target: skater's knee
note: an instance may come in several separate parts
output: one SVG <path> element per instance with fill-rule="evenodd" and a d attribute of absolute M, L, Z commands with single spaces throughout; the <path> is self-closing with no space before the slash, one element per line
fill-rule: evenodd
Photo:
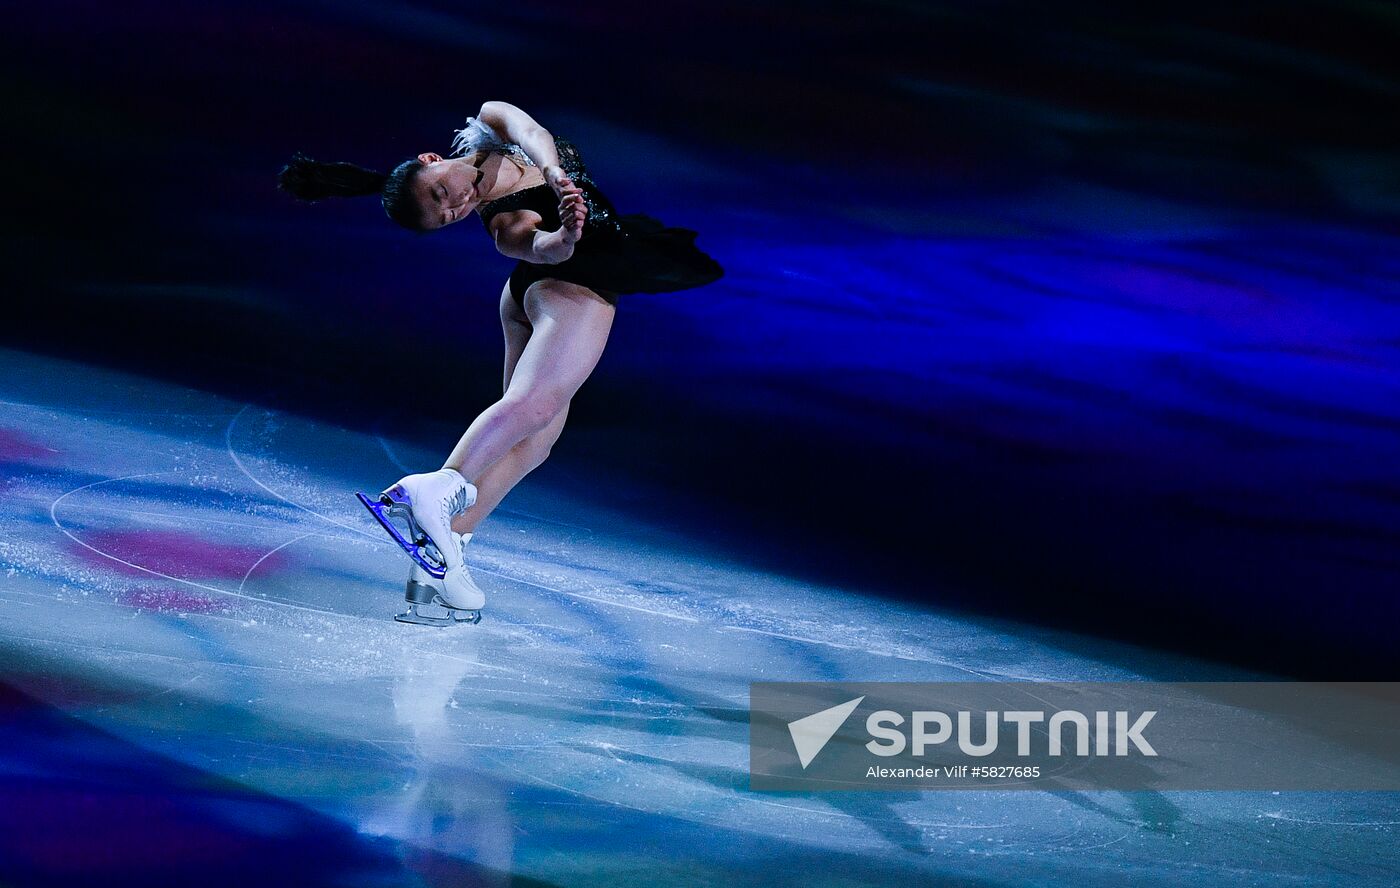
<path fill-rule="evenodd" d="M 513 416 L 533 434 L 546 428 L 567 406 L 570 400 L 569 393 L 561 387 L 548 385 L 531 386 L 523 392 L 508 392 L 503 400 Z"/>

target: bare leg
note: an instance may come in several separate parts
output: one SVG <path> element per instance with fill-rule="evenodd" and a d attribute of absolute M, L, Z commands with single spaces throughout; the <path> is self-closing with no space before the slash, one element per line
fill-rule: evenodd
<path fill-rule="evenodd" d="M 452 522 L 453 531 L 460 533 L 474 532 L 513 487 L 531 471 L 544 462 L 562 430 L 567 412 L 567 407 L 547 428 L 521 441 L 503 458 L 488 468 L 476 482 L 478 494 L 475 504 Z M 516 366 L 533 331 L 532 326 L 522 307 L 515 302 L 507 282 L 500 299 L 500 315 L 505 341 L 505 356 L 502 392 L 508 390 Z"/>
<path fill-rule="evenodd" d="M 474 532 L 504 498 L 525 476 L 545 462 L 564 427 L 567 414 L 567 406 L 547 428 L 519 442 L 504 458 L 491 465 L 477 482 L 478 496 L 473 506 L 453 520 L 452 529 L 459 533 Z"/>
<path fill-rule="evenodd" d="M 614 315 L 614 308 L 586 287 L 548 279 L 532 285 L 526 294 L 525 310 L 531 331 L 512 370 L 510 366 L 510 335 L 508 331 L 507 368 L 510 378 L 502 399 L 482 413 L 467 430 L 443 466 L 453 468 L 478 484 L 478 498 L 483 496 L 482 484 L 498 489 L 495 502 L 544 457 L 563 423 L 562 417 L 572 397 L 592 371 L 603 351 Z M 530 437 L 538 435 L 540 439 L 525 447 L 491 478 L 487 472 Z M 475 517 L 475 524 L 485 517 L 485 511 Z"/>

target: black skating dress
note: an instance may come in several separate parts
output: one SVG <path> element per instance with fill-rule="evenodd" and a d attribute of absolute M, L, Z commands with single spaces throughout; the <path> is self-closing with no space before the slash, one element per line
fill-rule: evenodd
<path fill-rule="evenodd" d="M 699 287 L 722 277 L 723 267 L 694 244 L 697 233 L 689 229 L 670 227 L 645 214 L 620 214 L 590 176 L 576 147 L 567 138 L 555 137 L 561 167 L 582 192 L 588 212 L 583 233 L 569 260 L 554 265 L 519 261 L 510 275 L 510 290 L 515 301 L 522 305 L 526 288 L 540 279 L 557 279 L 586 286 L 614 305 L 618 295 L 636 293 L 663 293 Z M 540 230 L 559 230 L 558 200 L 549 184 L 540 184 L 479 205 L 477 212 L 488 229 L 491 219 L 499 213 L 528 209 L 541 215 Z M 454 144 L 457 155 L 489 150 L 511 155 L 527 165 L 534 165 L 518 145 L 503 142 L 490 126 L 471 118 L 466 129 L 460 131 Z"/>

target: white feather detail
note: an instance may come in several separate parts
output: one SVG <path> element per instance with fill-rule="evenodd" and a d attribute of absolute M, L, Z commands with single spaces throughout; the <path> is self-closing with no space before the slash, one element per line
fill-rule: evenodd
<path fill-rule="evenodd" d="M 507 142 L 493 127 L 477 118 L 469 117 L 463 129 L 455 130 L 452 145 L 452 156 L 467 156 L 483 150 L 494 150 L 509 154 L 527 165 L 534 166 L 533 162 L 518 144 Z"/>
<path fill-rule="evenodd" d="M 506 144 L 492 127 L 477 118 L 469 117 L 464 127 L 454 131 L 453 146 L 453 156 L 461 156 L 470 154 L 483 150 L 502 148 Z"/>

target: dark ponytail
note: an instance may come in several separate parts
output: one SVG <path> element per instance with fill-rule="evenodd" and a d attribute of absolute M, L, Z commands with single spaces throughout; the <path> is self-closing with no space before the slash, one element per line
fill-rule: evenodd
<path fill-rule="evenodd" d="M 281 189 L 304 201 L 316 201 L 331 197 L 347 197 L 364 196 L 381 193 L 388 176 L 350 163 L 322 163 L 298 152 L 278 174 L 278 184 Z"/>
<path fill-rule="evenodd" d="M 301 201 L 316 201 L 331 197 L 350 197 L 378 195 L 388 216 L 404 227 L 414 230 L 423 230 L 420 211 L 412 195 L 411 184 L 423 164 L 414 158 L 404 162 L 387 175 L 346 162 L 319 162 L 298 151 L 278 175 L 278 187 Z"/>

